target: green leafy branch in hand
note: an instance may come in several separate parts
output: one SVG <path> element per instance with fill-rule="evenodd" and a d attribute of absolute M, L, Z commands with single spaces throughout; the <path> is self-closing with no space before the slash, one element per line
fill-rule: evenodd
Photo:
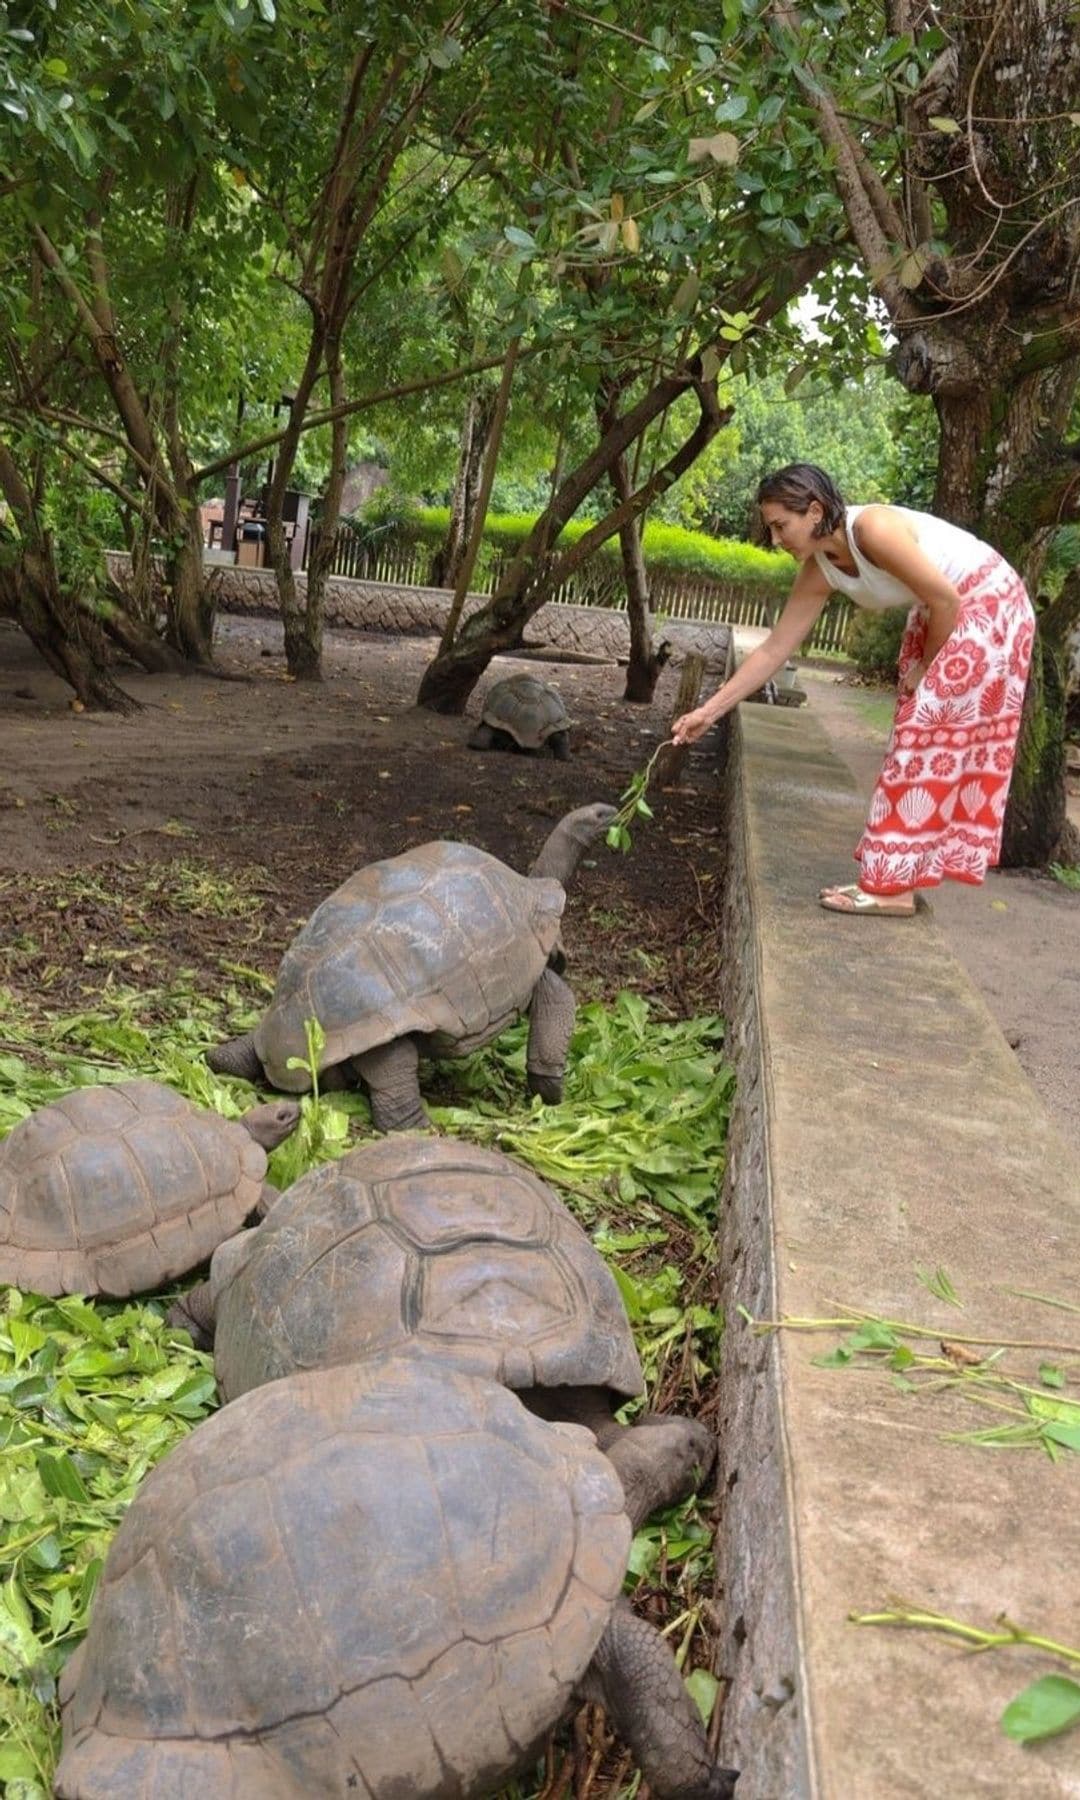
<path fill-rule="evenodd" d="M 939 1632 L 965 1641 L 976 1653 L 1017 1645 L 1043 1650 L 1069 1663 L 1080 1666 L 1080 1648 L 1063 1644 L 1038 1633 L 1031 1632 L 1000 1615 L 993 1630 L 975 1626 L 929 1609 L 917 1608 L 898 1601 L 880 1612 L 848 1615 L 854 1624 L 906 1627 Z M 1019 1743 L 1034 1742 L 1060 1733 L 1080 1721 L 1080 1683 L 1065 1674 L 1049 1673 L 1030 1684 L 1007 1705 L 999 1722 L 1004 1733 Z"/>
<path fill-rule="evenodd" d="M 626 852 L 631 849 L 630 822 L 637 817 L 650 818 L 654 816 L 645 796 L 655 766 L 666 744 L 662 743 L 654 752 L 645 766 L 633 775 L 627 788 L 620 797 L 621 804 L 607 831 L 605 840 L 609 848 Z"/>

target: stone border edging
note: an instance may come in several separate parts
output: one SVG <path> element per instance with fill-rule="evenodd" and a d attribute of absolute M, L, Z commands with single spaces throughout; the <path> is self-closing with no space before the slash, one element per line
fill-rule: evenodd
<path fill-rule="evenodd" d="M 400 635 L 440 635 L 448 616 L 452 595 L 446 590 L 334 577 L 327 584 L 323 619 L 328 627 L 362 630 Z M 598 655 L 625 662 L 629 654 L 629 627 L 626 614 L 612 609 L 549 603 L 540 608 L 526 626 L 525 641 L 583 655 Z M 207 565 L 207 580 L 220 611 L 275 617 L 279 616 L 277 582 L 270 570 L 226 565 Z M 655 628 L 657 639 L 668 637 L 678 658 L 695 652 L 704 656 L 707 668 L 721 677 L 726 670 L 730 653 L 731 627 L 725 623 L 671 621 Z M 127 553 L 109 552 L 108 562 L 115 579 L 122 585 L 131 571 Z M 480 609 L 490 597 L 476 594 L 466 596 L 465 617 Z M 306 575 L 299 573 L 296 578 L 300 592 L 306 588 Z"/>
<path fill-rule="evenodd" d="M 1054 1638 L 1076 1643 L 1080 1524 L 1075 1457 L 1053 1464 L 1037 1449 L 996 1451 L 942 1441 L 994 1418 L 957 1399 L 899 1393 L 884 1369 L 821 1369 L 815 1362 L 841 1332 L 754 1334 L 737 1309 L 757 1318 L 829 1316 L 840 1302 L 951 1334 L 1080 1342 L 1071 1316 L 1016 1297 L 1013 1287 L 1067 1296 L 1080 1290 L 1080 1163 L 1053 1127 L 983 1003 L 924 912 L 911 921 L 833 917 L 816 906 L 817 887 L 845 870 L 864 806 L 809 708 L 801 710 L 742 708 L 729 736 L 726 941 L 731 950 L 724 1005 L 739 1069 L 720 1249 L 726 1274 L 721 1488 L 727 1517 L 718 1578 L 727 1615 L 723 1760 L 741 1768 L 740 1800 L 944 1800 L 1080 1797 L 1080 1746 L 1074 1733 L 1022 1750 L 997 1725 L 1005 1704 L 1053 1662 L 1021 1647 L 976 1658 L 931 1633 L 854 1627 L 848 1613 L 878 1609 L 891 1595 L 987 1626 L 1002 1612 Z M 960 1313 L 920 1286 L 914 1268 L 946 1268 L 964 1304 Z"/>

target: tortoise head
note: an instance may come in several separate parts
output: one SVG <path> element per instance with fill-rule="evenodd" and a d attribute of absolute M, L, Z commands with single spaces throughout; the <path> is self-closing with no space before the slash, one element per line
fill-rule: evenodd
<path fill-rule="evenodd" d="M 301 1107 L 297 1101 L 278 1100 L 254 1107 L 245 1113 L 240 1120 L 251 1136 L 267 1151 L 271 1151 L 294 1131 L 301 1117 Z"/>
<path fill-rule="evenodd" d="M 617 808 L 605 803 L 593 803 L 570 812 L 562 819 L 549 836 L 528 872 L 531 877 L 551 877 L 566 886 L 573 875 L 583 852 L 607 827 L 616 816 Z"/>

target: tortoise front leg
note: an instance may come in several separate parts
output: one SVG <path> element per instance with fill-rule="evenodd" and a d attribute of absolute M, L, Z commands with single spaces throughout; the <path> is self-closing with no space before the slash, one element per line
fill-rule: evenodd
<path fill-rule="evenodd" d="M 205 1351 L 213 1349 L 215 1326 L 215 1312 L 210 1281 L 205 1281 L 196 1285 L 186 1294 L 173 1303 L 166 1313 L 166 1325 L 188 1331 L 196 1348 Z"/>
<path fill-rule="evenodd" d="M 543 971 L 533 992 L 529 1010 L 530 1024 L 527 1051 L 527 1091 L 538 1096 L 548 1105 L 561 1102 L 567 1055 L 576 1012 L 576 1004 L 572 990 L 549 965 Z"/>
<path fill-rule="evenodd" d="M 367 1089 L 375 1129 L 385 1133 L 429 1128 L 431 1123 L 422 1103 L 418 1081 L 418 1049 L 412 1038 L 407 1036 L 356 1055 L 353 1060 Z"/>
<path fill-rule="evenodd" d="M 709 1747 L 698 1709 L 687 1691 L 668 1643 L 653 1626 L 635 1614 L 625 1598 L 619 1599 L 582 1684 L 585 1696 L 602 1704 L 617 1735 L 623 1740 L 658 1800 L 731 1800 L 738 1773 L 719 1765 Z"/>
<path fill-rule="evenodd" d="M 676 1504 L 700 1487 L 711 1472 L 718 1448 L 712 1432 L 698 1421 L 675 1416 L 654 1415 L 628 1427 L 614 1426 L 614 1430 L 597 1435 L 600 1447 L 616 1469 L 623 1487 L 626 1508 L 635 1532 L 655 1510 Z"/>
<path fill-rule="evenodd" d="M 253 1032 L 214 1047 L 205 1054 L 205 1061 L 213 1072 L 243 1078 L 257 1085 L 265 1081 L 265 1070 L 255 1050 Z"/>
<path fill-rule="evenodd" d="M 265 1219 L 271 1208 L 280 1196 L 280 1190 L 268 1182 L 264 1182 L 261 1189 L 259 1198 L 251 1216 L 257 1223 Z M 245 1220 L 245 1224 L 250 1222 Z"/>

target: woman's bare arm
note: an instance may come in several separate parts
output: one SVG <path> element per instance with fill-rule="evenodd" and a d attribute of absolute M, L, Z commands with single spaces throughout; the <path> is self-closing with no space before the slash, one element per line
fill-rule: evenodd
<path fill-rule="evenodd" d="M 800 568 L 780 617 L 767 638 L 741 664 L 732 677 L 699 707 L 676 720 L 671 731 L 675 744 L 693 743 L 740 701 L 763 686 L 780 668 L 810 632 L 831 591 L 827 578 L 815 563 L 806 563 Z"/>

